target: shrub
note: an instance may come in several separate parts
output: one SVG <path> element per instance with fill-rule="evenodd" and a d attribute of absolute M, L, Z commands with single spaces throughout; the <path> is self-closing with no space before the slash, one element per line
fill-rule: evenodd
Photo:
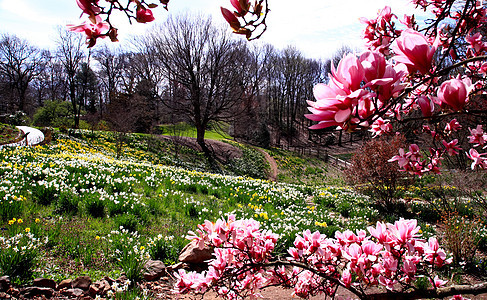
<path fill-rule="evenodd" d="M 479 219 L 475 219 L 471 220 L 459 215 L 456 213 L 452 213 L 448 215 L 444 215 L 443 219 L 443 223 L 445 227 L 445 232 L 443 236 L 443 243 L 448 250 L 452 253 L 454 262 L 457 263 L 464 262 L 470 264 L 474 259 L 481 237 L 481 228 L 483 227 Z"/>
<path fill-rule="evenodd" d="M 99 197 L 101 196 L 94 194 L 96 195 L 89 195 L 86 199 L 85 197 L 85 202 L 86 212 L 91 216 L 95 218 L 100 218 L 105 216 L 105 205 L 104 201 Z"/>
<path fill-rule="evenodd" d="M 380 206 L 388 211 L 394 211 L 394 201 L 396 197 L 396 188 L 399 182 L 406 175 L 400 171 L 397 163 L 388 162 L 392 157 L 398 153 L 398 149 L 404 146 L 404 138 L 400 136 L 395 136 L 388 140 L 384 138 L 371 140 L 364 144 L 356 154 L 351 158 L 351 165 L 345 172 L 349 182 L 356 185 L 360 184 L 365 191 L 371 194 Z"/>
<path fill-rule="evenodd" d="M 71 110 L 71 106 L 69 102 L 63 101 L 46 101 L 43 107 L 38 108 L 34 115 L 33 120 L 33 124 L 36 126 L 43 126 L 62 127 L 60 126 L 68 127 L 72 127 L 74 121 L 69 117 L 72 115 Z"/>
<path fill-rule="evenodd" d="M 55 213 L 62 214 L 75 215 L 78 211 L 78 206 L 79 198 L 75 195 L 69 192 L 64 192 L 59 195 L 55 207 Z"/>

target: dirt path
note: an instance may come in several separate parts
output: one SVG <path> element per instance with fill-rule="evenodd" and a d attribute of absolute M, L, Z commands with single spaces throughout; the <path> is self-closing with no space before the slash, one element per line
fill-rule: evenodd
<path fill-rule="evenodd" d="M 268 154 L 265 150 L 258 148 L 254 148 L 256 149 L 263 154 L 265 158 L 269 164 L 270 165 L 269 180 L 276 182 L 278 173 L 277 163 L 273 157 Z"/>

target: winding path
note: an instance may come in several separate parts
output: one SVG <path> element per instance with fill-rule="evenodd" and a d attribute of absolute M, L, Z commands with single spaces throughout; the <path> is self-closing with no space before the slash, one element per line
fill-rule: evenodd
<path fill-rule="evenodd" d="M 6 146 L 22 146 L 35 145 L 39 144 L 44 141 L 44 134 L 39 130 L 31 127 L 25 126 L 15 126 L 22 131 L 24 135 L 27 135 L 26 139 L 21 140 L 21 141 L 0 146 L 0 149 Z"/>
<path fill-rule="evenodd" d="M 256 149 L 263 154 L 265 158 L 269 164 L 270 165 L 269 180 L 276 182 L 277 182 L 277 178 L 278 172 L 277 163 L 273 157 L 268 153 L 264 150 L 260 148 L 254 148 Z"/>

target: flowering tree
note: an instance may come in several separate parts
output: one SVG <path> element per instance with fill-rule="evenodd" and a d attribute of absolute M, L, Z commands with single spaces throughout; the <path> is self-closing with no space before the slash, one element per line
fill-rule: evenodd
<path fill-rule="evenodd" d="M 402 149 L 390 161 L 397 161 L 402 170 L 420 176 L 428 172 L 439 173 L 441 162 L 445 155 L 454 156 L 462 150 L 468 151 L 467 155 L 472 161 L 471 168 L 487 169 L 486 144 L 487 134 L 483 130 L 487 120 L 486 81 L 487 64 L 486 59 L 487 43 L 482 35 L 486 30 L 486 8 L 481 1 L 435 1 L 413 0 L 414 4 L 431 12 L 436 18 L 425 27 L 420 29 L 413 16 L 405 16 L 400 22 L 406 28 L 400 29 L 396 26 L 398 17 L 387 7 L 381 10 L 376 18 L 360 20 L 367 26 L 363 35 L 368 49 L 358 56 L 352 54 L 346 55 L 332 71 L 327 84 L 317 84 L 314 89 L 315 101 L 308 101 L 310 113 L 307 118 L 320 122 L 310 128 L 316 129 L 337 126 L 350 131 L 368 129 L 376 136 L 394 133 L 407 123 L 421 121 L 423 131 L 432 135 L 433 145 L 426 156 L 416 144 L 409 145 L 409 151 Z M 461 121 L 477 124 L 469 129 L 469 149 L 462 149 L 453 134 L 462 128 Z"/>
<path fill-rule="evenodd" d="M 110 17 L 114 11 L 118 11 L 126 15 L 131 24 L 133 20 L 139 23 L 146 23 L 154 21 L 152 9 L 156 8 L 160 5 L 167 10 L 168 8 L 169 0 L 96 0 L 75 0 L 82 11 L 82 15 L 87 15 L 88 20 L 79 25 L 68 25 L 69 30 L 86 34 L 88 47 L 95 46 L 97 38 L 104 38 L 109 37 L 113 42 L 118 41 L 117 36 L 117 29 L 112 23 Z M 223 7 L 221 9 L 223 16 L 235 33 L 244 35 L 249 40 L 258 39 L 267 28 L 265 21 L 269 11 L 267 3 L 267 0 L 256 0 L 251 2 L 250 0 L 231 0 L 231 4 L 236 9 L 233 12 Z"/>
<path fill-rule="evenodd" d="M 370 287 L 380 286 L 394 293 L 383 294 L 381 299 L 396 298 L 400 292 L 403 298 L 445 297 L 457 294 L 462 291 L 478 293 L 487 289 L 486 285 L 468 288 L 464 286 L 442 288 L 447 282 L 432 274 L 433 268 L 440 268 L 451 261 L 440 247 L 436 239 L 423 240 L 415 220 L 400 220 L 391 225 L 378 222 L 376 226 L 370 226 L 366 230 L 336 232 L 335 238 L 329 238 L 318 232 L 303 231 L 302 236 L 297 236 L 293 247 L 288 250 L 289 258 L 276 258 L 272 253 L 278 238 L 276 234 L 260 229 L 260 224 L 254 220 L 237 220 L 231 214 L 227 220 L 220 219 L 214 223 L 207 221 L 199 227 L 196 233 L 192 233 L 187 237 L 195 240 L 201 248 L 208 246 L 214 248 L 213 257 L 209 262 L 208 270 L 201 273 L 179 270 L 174 288 L 175 293 L 185 294 L 190 292 L 203 294 L 210 290 L 214 291 L 221 297 L 229 299 L 238 299 L 258 297 L 260 288 L 278 285 L 294 289 L 293 295 L 305 298 L 316 295 L 336 296 L 338 287 L 346 288 L 361 299 L 375 299 L 380 295 L 367 292 Z M 432 289 L 424 290 L 415 290 L 414 281 L 422 276 L 431 282 Z"/>

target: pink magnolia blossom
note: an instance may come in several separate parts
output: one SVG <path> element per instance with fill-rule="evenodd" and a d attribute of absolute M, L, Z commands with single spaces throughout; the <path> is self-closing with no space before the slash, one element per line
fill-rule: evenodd
<path fill-rule="evenodd" d="M 463 150 L 457 145 L 458 143 L 458 139 L 455 139 L 450 142 L 445 142 L 447 141 L 443 140 L 442 141 L 443 146 L 444 144 L 445 150 L 449 155 L 449 156 L 453 156 L 459 153 L 455 150 Z"/>
<path fill-rule="evenodd" d="M 437 48 L 437 41 L 432 46 L 423 34 L 411 29 L 407 29 L 402 32 L 400 37 L 393 43 L 392 48 L 396 55 L 394 58 L 397 62 L 405 64 L 411 72 L 418 71 L 423 74 L 426 74 L 430 72 L 432 65 L 433 56 Z"/>
<path fill-rule="evenodd" d="M 392 124 L 390 124 L 390 120 L 384 120 L 381 118 L 376 119 L 371 126 L 371 129 L 368 131 L 372 132 L 373 137 L 375 137 L 380 136 L 384 134 L 391 133 L 393 128 L 392 129 Z"/>
<path fill-rule="evenodd" d="M 461 124 L 455 119 L 453 119 L 445 126 L 445 130 L 448 134 L 449 133 L 457 131 L 462 128 Z"/>
<path fill-rule="evenodd" d="M 239 15 L 243 16 L 244 15 L 248 12 L 250 5 L 249 1 L 247 0 L 230 0 L 231 3 L 237 11 Z"/>
<path fill-rule="evenodd" d="M 432 281 L 431 282 L 434 287 L 437 288 L 444 286 L 449 281 L 442 280 L 436 275 Z"/>
<path fill-rule="evenodd" d="M 336 85 L 347 92 L 347 94 L 357 90 L 360 88 L 360 85 L 364 77 L 364 69 L 360 61 L 355 55 L 350 53 L 344 56 L 340 61 L 336 70 L 332 64 L 332 74 L 330 78 Z"/>
<path fill-rule="evenodd" d="M 237 17 L 229 10 L 225 8 L 221 7 L 221 11 L 223 16 L 230 26 L 234 31 L 238 31 L 241 27 L 240 23 Z"/>
<path fill-rule="evenodd" d="M 230 216 L 227 221 L 214 222 L 206 222 L 200 226 L 193 238 L 204 242 L 209 246 L 214 247 L 214 258 L 209 261 L 208 271 L 201 273 L 178 271 L 174 288 L 176 293 L 186 293 L 193 291 L 203 293 L 211 289 L 216 291 L 218 295 L 232 300 L 240 294 L 258 298 L 260 289 L 268 285 L 279 285 L 294 286 L 294 296 L 305 297 L 321 294 L 333 297 L 338 283 L 347 288 L 360 286 L 367 287 L 381 285 L 392 291 L 398 282 L 411 284 L 419 272 L 423 272 L 434 265 L 439 266 L 450 262 L 434 238 L 427 243 L 420 241 L 419 228 L 415 220 L 407 220 L 401 219 L 393 224 L 386 224 L 378 222 L 376 227 L 369 227 L 370 237 L 364 230 L 336 232 L 336 239 L 328 238 L 317 231 L 305 230 L 302 235 L 298 235 L 293 243 L 295 247 L 288 250 L 291 255 L 288 261 L 306 265 L 306 270 L 295 266 L 290 270 L 281 265 L 272 266 L 267 270 L 266 265 L 272 260 L 271 251 L 275 248 L 265 246 L 269 244 L 275 245 L 277 238 L 273 233 L 259 230 L 259 223 L 253 220 L 235 220 L 234 216 Z M 217 236 L 223 241 L 218 241 L 219 246 L 215 245 L 211 236 Z M 231 282 L 231 289 L 225 285 Z M 441 279 L 434 279 L 439 284 Z"/>
<path fill-rule="evenodd" d="M 476 125 L 478 126 L 474 129 L 469 128 L 470 134 L 472 135 L 468 136 L 469 139 L 469 143 L 474 144 L 474 147 L 483 146 L 486 144 L 487 138 L 487 133 L 484 132 L 482 127 L 484 127 L 481 125 Z"/>
<path fill-rule="evenodd" d="M 80 25 L 67 25 L 68 30 L 76 32 L 84 33 L 87 37 L 88 47 L 94 46 L 97 38 L 105 38 L 107 31 L 109 27 L 108 23 L 102 21 L 100 17 L 96 15 L 96 23 L 86 22 L 86 21 Z"/>
<path fill-rule="evenodd" d="M 137 10 L 136 14 L 136 18 L 137 22 L 142 23 L 146 23 L 151 22 L 155 19 L 151 10 L 150 9 L 146 9 L 142 7 L 141 7 Z"/>
<path fill-rule="evenodd" d="M 388 162 L 392 162 L 397 161 L 400 167 L 402 168 L 406 167 L 409 163 L 409 158 L 405 153 L 403 148 L 400 148 L 399 151 L 399 155 L 397 155 L 388 160 Z"/>
<path fill-rule="evenodd" d="M 360 55 L 359 61 L 361 64 L 364 71 L 364 77 L 367 82 L 369 82 L 376 79 L 380 79 L 384 77 L 385 70 L 387 64 L 384 55 L 379 52 L 366 51 Z"/>
<path fill-rule="evenodd" d="M 97 14 L 101 11 L 100 9 L 97 5 L 99 0 L 76 0 L 77 4 L 83 12 L 84 13 L 90 16 L 94 16 Z"/>
<path fill-rule="evenodd" d="M 466 84 L 462 80 L 458 79 L 451 79 L 442 83 L 437 93 L 438 98 L 441 102 L 446 104 L 453 108 L 453 110 L 458 111 L 462 110 L 466 103 L 468 96 L 468 90 Z"/>
<path fill-rule="evenodd" d="M 340 280 L 343 284 L 347 288 L 351 286 L 352 280 L 351 274 L 349 270 L 347 269 L 345 269 L 342 273 L 341 279 Z"/>
<path fill-rule="evenodd" d="M 421 111 L 424 117 L 431 117 L 435 109 L 433 101 L 429 98 L 425 96 L 419 96 L 417 100 L 417 102 L 419 105 L 421 109 Z"/>
<path fill-rule="evenodd" d="M 487 48 L 487 42 L 483 42 L 482 39 L 482 35 L 478 32 L 472 35 L 467 35 L 465 39 L 469 44 L 469 47 L 474 50 L 475 54 L 479 55 L 483 53 Z"/>
<path fill-rule="evenodd" d="M 473 161 L 471 165 L 472 170 L 475 169 L 476 166 L 478 166 L 483 169 L 487 169 L 487 157 L 483 157 L 486 153 L 479 154 L 478 151 L 472 148 L 473 149 L 470 149 L 467 155 L 467 157 Z"/>

